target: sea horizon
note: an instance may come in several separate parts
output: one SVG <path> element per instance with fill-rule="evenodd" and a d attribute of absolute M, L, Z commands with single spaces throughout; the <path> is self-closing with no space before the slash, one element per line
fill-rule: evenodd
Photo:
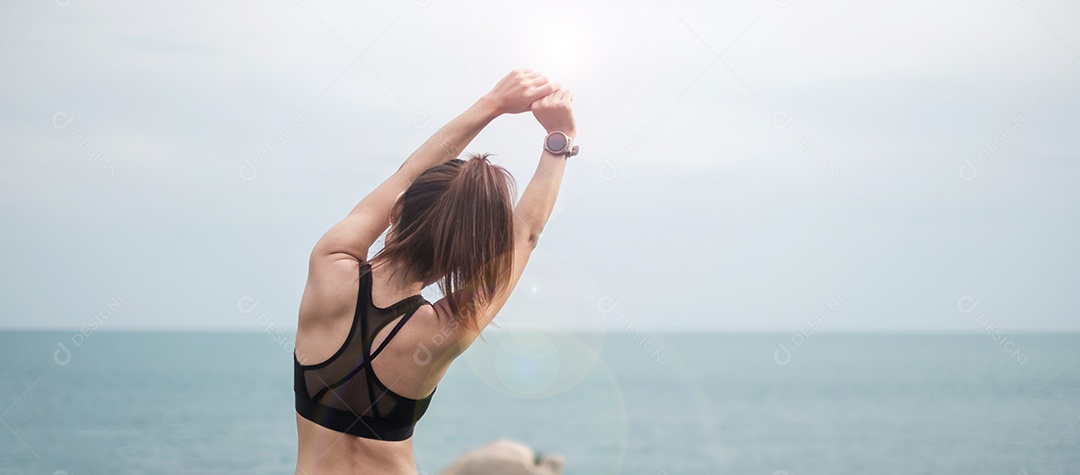
<path fill-rule="evenodd" d="M 501 438 L 518 441 L 540 452 L 564 456 L 567 474 L 787 473 L 791 475 L 885 473 L 1070 473 L 1080 466 L 1080 434 L 1072 408 L 1080 406 L 1080 335 L 1008 333 L 1003 340 L 987 334 L 840 334 L 823 332 L 792 339 L 792 333 L 529 333 L 489 332 L 452 364 L 413 439 L 420 473 L 435 475 L 464 452 Z M 7 428 L 0 427 L 0 472 L 27 473 L 292 473 L 296 447 L 290 340 L 262 332 L 196 332 L 120 331 L 110 328 L 73 340 L 71 331 L 0 331 L 0 345 L 11 355 L 0 362 L 0 416 Z"/>

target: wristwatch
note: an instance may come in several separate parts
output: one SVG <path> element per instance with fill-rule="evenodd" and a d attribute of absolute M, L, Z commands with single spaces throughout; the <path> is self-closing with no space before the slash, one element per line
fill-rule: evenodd
<path fill-rule="evenodd" d="M 579 150 L 578 146 L 573 144 L 572 139 L 564 133 L 559 131 L 552 131 L 546 137 L 544 143 L 544 149 L 549 152 L 556 155 L 564 155 L 568 158 L 577 155 Z"/>

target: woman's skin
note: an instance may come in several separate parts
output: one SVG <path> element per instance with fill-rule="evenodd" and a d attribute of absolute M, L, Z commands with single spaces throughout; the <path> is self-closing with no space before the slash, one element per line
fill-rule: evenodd
<path fill-rule="evenodd" d="M 575 140 L 576 128 L 571 105 L 572 93 L 539 73 L 525 68 L 511 72 L 464 112 L 449 122 L 411 154 L 396 172 L 356 205 L 347 217 L 332 227 L 316 244 L 310 256 L 308 278 L 300 305 L 295 354 L 302 365 L 314 364 L 329 359 L 346 340 L 356 307 L 358 265 L 368 259 L 368 249 L 397 220 L 392 205 L 422 171 L 457 157 L 480 131 L 499 115 L 530 111 L 547 132 L 562 131 Z M 479 330 L 471 330 L 453 320 L 444 298 L 420 308 L 370 365 L 392 391 L 407 398 L 420 399 L 430 395 L 452 362 L 479 336 Z M 416 474 L 412 440 L 386 441 L 356 437 L 325 428 L 297 415 L 298 447 L 297 474 L 343 474 L 347 473 Z M 479 317 L 477 328 L 482 330 L 498 313 L 516 285 L 555 204 L 567 159 L 542 150 L 542 137 L 537 134 L 536 147 L 542 151 L 538 167 L 514 209 L 514 266 L 509 287 L 496 295 Z M 408 269 L 394 269 L 395 262 L 372 268 L 372 301 L 382 308 L 414 294 L 433 283 L 407 279 Z M 378 347 L 397 321 L 385 326 L 372 343 Z"/>

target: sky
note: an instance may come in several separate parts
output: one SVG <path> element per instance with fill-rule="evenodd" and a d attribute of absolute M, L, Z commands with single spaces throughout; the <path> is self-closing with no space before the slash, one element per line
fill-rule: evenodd
<path fill-rule="evenodd" d="M 502 328 L 579 331 L 960 332 L 1051 332 L 1080 330 L 1080 222 L 1080 3 L 1064 1 L 861 2 L 836 0 L 521 2 L 385 1 L 159 2 L 57 0 L 0 4 L 0 329 L 286 331 L 294 328 L 312 244 L 437 129 L 469 106 L 511 69 L 530 66 L 573 90 L 581 153 L 569 162 L 555 209 L 515 294 L 496 321 Z M 539 159 L 543 130 L 528 113 L 497 118 L 466 150 L 492 153 L 524 189 Z"/>

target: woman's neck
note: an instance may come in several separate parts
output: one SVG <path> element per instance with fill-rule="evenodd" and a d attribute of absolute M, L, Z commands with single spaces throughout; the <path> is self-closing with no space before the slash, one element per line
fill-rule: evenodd
<path fill-rule="evenodd" d="M 384 279 L 386 288 L 402 297 L 420 294 L 423 288 L 428 284 L 413 277 L 407 268 L 397 263 L 390 261 L 385 261 L 377 264 L 372 263 L 372 274 L 374 279 L 377 270 L 380 279 Z"/>

